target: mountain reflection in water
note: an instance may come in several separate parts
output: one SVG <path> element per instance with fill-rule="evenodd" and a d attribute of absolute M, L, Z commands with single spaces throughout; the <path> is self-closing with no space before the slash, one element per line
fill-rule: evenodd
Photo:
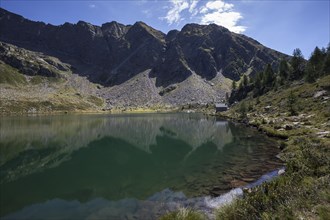
<path fill-rule="evenodd" d="M 0 131 L 1 205 L 1 216 L 47 201 L 78 201 L 84 203 L 100 198 L 112 201 L 124 201 L 128 198 L 147 201 L 150 196 L 167 188 L 178 192 L 182 190 L 188 197 L 206 195 L 215 185 L 224 192 L 236 187 L 237 181 L 244 176 L 255 178 L 275 167 L 274 156 L 277 150 L 273 141 L 253 130 L 224 121 L 218 121 L 214 118 L 196 114 L 146 114 L 144 115 L 75 115 L 53 116 L 18 117 L 0 118 Z"/>

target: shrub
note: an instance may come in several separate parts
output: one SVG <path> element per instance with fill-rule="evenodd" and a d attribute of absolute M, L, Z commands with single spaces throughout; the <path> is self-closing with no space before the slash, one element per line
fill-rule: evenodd
<path fill-rule="evenodd" d="M 291 90 L 287 100 L 287 103 L 289 110 L 291 116 L 296 115 L 297 115 L 296 105 L 297 99 L 297 97 L 293 94 L 293 90 L 292 92 Z"/>
<path fill-rule="evenodd" d="M 238 112 L 239 110 L 240 117 L 241 119 L 245 119 L 247 115 L 246 116 L 247 111 L 247 108 L 245 102 L 242 102 L 239 107 Z"/>

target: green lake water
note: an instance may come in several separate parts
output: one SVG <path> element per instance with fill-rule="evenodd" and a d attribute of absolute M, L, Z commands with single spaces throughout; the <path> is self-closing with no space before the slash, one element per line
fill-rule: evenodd
<path fill-rule="evenodd" d="M 278 152 L 277 143 L 254 130 L 240 125 L 197 114 L 180 114 L 94 115 L 62 115 L 52 116 L 6 117 L 0 118 L 0 216 L 6 219 L 22 219 L 47 218 L 53 216 L 57 219 L 93 219 L 93 214 L 105 212 L 117 217 L 112 219 L 128 219 L 126 207 L 130 208 L 132 217 L 139 208 L 150 207 L 150 203 L 136 201 L 150 201 L 152 196 L 167 189 L 173 192 L 179 192 L 187 198 L 192 198 L 210 195 L 215 196 L 228 192 L 232 189 L 255 181 L 263 174 L 280 167 L 280 163 L 275 156 Z M 153 212 L 160 214 L 158 205 Z M 148 215 L 149 208 L 145 208 L 144 214 Z M 119 209 L 126 215 L 118 214 Z M 94 215 L 94 219 L 98 219 L 98 215 Z"/>

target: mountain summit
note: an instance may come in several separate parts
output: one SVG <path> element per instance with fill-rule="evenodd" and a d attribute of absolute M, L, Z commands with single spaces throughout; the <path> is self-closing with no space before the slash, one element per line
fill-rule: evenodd
<path fill-rule="evenodd" d="M 98 26 L 82 21 L 75 24 L 66 23 L 58 26 L 29 20 L 0 8 L 0 41 L 7 44 L 12 44 L 27 51 L 57 58 L 65 66 L 70 66 L 73 73 L 85 77 L 92 83 L 100 84 L 104 90 L 101 94 L 101 98 L 112 101 L 107 102 L 108 108 L 112 106 L 140 106 L 162 104 L 175 106 L 193 103 L 203 103 L 218 102 L 224 99 L 225 93 L 230 91 L 230 80 L 239 80 L 243 74 L 252 76 L 259 71 L 268 63 L 277 66 L 277 60 L 288 56 L 266 47 L 249 37 L 231 32 L 225 28 L 214 24 L 208 25 L 188 24 L 183 27 L 181 31 L 173 30 L 165 34 L 153 28 L 142 22 L 137 22 L 133 25 L 124 25 L 114 21 Z M 7 65 L 17 68 L 3 53 L 1 60 Z"/>

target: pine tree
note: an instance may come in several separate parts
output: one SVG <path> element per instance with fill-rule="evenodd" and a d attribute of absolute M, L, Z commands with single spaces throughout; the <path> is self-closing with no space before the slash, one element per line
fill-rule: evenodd
<path fill-rule="evenodd" d="M 317 47 L 316 47 L 311 55 L 310 60 L 309 58 L 309 63 L 310 63 L 315 66 L 320 65 L 318 64 L 322 63 L 323 59 L 324 58 L 326 54 L 321 51 L 321 49 L 320 49 Z"/>
<path fill-rule="evenodd" d="M 289 74 L 289 66 L 286 60 L 283 59 L 280 61 L 279 70 L 280 81 L 283 81 L 287 79 Z"/>
<path fill-rule="evenodd" d="M 324 74 L 325 75 L 330 75 L 330 53 L 328 53 L 325 59 L 323 66 L 322 71 Z"/>
<path fill-rule="evenodd" d="M 290 80 L 300 79 L 303 75 L 304 69 L 304 58 L 300 49 L 299 48 L 295 48 L 293 52 L 293 57 L 292 57 L 290 62 L 292 69 L 290 76 Z"/>
<path fill-rule="evenodd" d="M 254 97 L 258 96 L 262 94 L 262 75 L 260 72 L 256 74 L 255 79 L 253 85 L 254 87 L 253 91 Z"/>
<path fill-rule="evenodd" d="M 316 47 L 311 55 L 311 56 L 308 62 L 306 70 L 306 80 L 309 82 L 314 82 L 319 76 L 323 75 L 323 68 L 325 59 L 327 55 L 325 49 L 322 50 L 317 47 Z"/>
<path fill-rule="evenodd" d="M 326 51 L 326 56 L 324 61 L 322 70 L 325 75 L 330 75 L 330 43 L 329 43 L 327 48 Z"/>
<path fill-rule="evenodd" d="M 270 87 L 272 87 L 273 82 L 275 77 L 274 74 L 273 70 L 270 64 L 267 64 L 267 66 L 264 72 L 263 82 L 265 86 Z"/>

